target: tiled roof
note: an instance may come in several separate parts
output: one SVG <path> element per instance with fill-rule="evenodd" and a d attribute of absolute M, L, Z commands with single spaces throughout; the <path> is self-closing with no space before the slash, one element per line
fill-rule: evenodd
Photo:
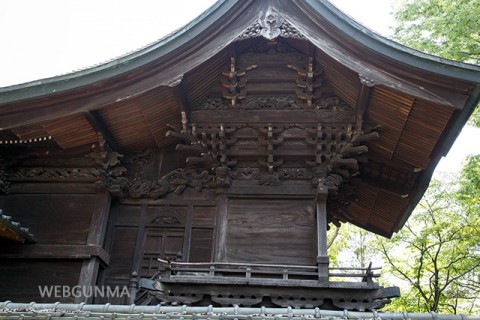
<path fill-rule="evenodd" d="M 0 237 L 10 239 L 17 242 L 24 243 L 32 243 L 36 242 L 35 237 L 30 233 L 28 228 L 21 226 L 19 222 L 13 221 L 11 216 L 5 215 L 0 208 Z"/>
<path fill-rule="evenodd" d="M 255 308 L 237 307 L 222 307 L 202 306 L 198 307 L 182 306 L 172 306 L 114 305 L 106 304 L 102 305 L 86 304 L 51 303 L 47 304 L 37 303 L 15 303 L 8 301 L 0 303 L 0 319 L 124 319 L 156 319 L 185 320 L 189 319 L 196 320 L 239 320 L 243 319 L 254 320 L 276 320 L 287 319 L 291 320 L 326 319 L 332 320 L 341 319 L 365 319 L 375 320 L 400 319 L 421 320 L 425 319 L 442 320 L 480 320 L 480 316 L 453 315 L 430 313 L 401 313 L 361 312 L 312 309 L 274 308 L 259 307 Z"/>

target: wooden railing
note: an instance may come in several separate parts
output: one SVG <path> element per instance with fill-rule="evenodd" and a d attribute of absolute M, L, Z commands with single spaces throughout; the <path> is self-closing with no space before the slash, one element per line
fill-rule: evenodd
<path fill-rule="evenodd" d="M 255 278 L 259 278 L 289 280 L 313 280 L 318 279 L 318 270 L 317 266 L 288 265 L 264 264 L 240 263 L 216 262 L 178 262 L 159 259 L 158 260 L 163 266 L 165 271 L 163 275 L 167 277 L 174 276 L 194 276 L 223 277 L 238 277 L 249 280 Z M 373 278 L 380 277 L 380 274 L 374 273 L 374 270 L 380 270 L 380 267 L 372 267 L 371 262 L 367 268 L 358 268 L 330 267 L 328 276 L 339 281 L 351 282 L 355 279 L 357 280 L 353 282 L 366 282 L 369 284 L 373 283 Z"/>

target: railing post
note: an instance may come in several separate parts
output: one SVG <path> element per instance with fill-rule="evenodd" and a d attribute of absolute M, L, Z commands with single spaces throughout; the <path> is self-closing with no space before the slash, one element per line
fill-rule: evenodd
<path fill-rule="evenodd" d="M 215 274 L 215 266 L 213 265 L 211 265 L 209 269 L 210 269 L 209 273 L 210 274 L 208 275 L 213 277 Z"/>
<path fill-rule="evenodd" d="M 329 259 L 327 249 L 327 210 L 326 206 L 327 202 L 328 190 L 320 181 L 317 190 L 316 212 L 317 238 L 317 257 L 318 277 L 319 283 L 328 283 Z"/>
<path fill-rule="evenodd" d="M 251 273 L 252 269 L 251 266 L 247 266 L 246 269 L 246 278 L 248 281 L 251 277 Z"/>
<path fill-rule="evenodd" d="M 373 275 L 372 266 L 372 262 L 370 262 L 366 270 L 365 275 L 366 275 L 364 279 L 363 278 L 363 282 L 367 282 L 368 286 L 373 285 Z"/>
<path fill-rule="evenodd" d="M 137 289 L 138 285 L 137 278 L 137 272 L 135 271 L 133 271 L 131 275 L 130 283 L 129 288 L 129 304 L 135 304 Z"/>

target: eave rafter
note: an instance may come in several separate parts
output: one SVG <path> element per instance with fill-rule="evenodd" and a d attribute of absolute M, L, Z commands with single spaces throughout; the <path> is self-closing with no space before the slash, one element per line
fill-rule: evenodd
<path fill-rule="evenodd" d="M 359 75 L 359 78 L 362 85 L 360 91 L 359 95 L 358 95 L 355 108 L 356 112 L 356 116 L 355 122 L 357 130 L 363 130 L 363 125 L 364 119 L 368 105 L 369 99 L 370 99 L 371 89 L 375 83 L 374 81 L 362 75 Z"/>
<path fill-rule="evenodd" d="M 86 112 L 85 115 L 86 118 L 92 126 L 99 136 L 99 145 L 102 145 L 101 140 L 104 139 L 107 144 L 114 150 L 119 151 L 123 151 L 109 130 L 105 122 L 101 116 L 96 110 L 91 110 L 93 111 Z"/>
<path fill-rule="evenodd" d="M 182 83 L 183 77 L 183 75 L 179 82 L 169 86 L 172 88 L 174 99 L 175 97 L 176 104 L 180 113 L 184 112 L 187 114 L 191 113 L 190 112 L 190 104 L 187 97 L 183 82 Z"/>

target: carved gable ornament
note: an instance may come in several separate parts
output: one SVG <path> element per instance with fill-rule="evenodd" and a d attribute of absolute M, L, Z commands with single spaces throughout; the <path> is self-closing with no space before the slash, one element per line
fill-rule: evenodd
<path fill-rule="evenodd" d="M 261 35 L 270 40 L 271 40 L 277 37 L 281 34 L 280 26 L 284 23 L 284 19 L 275 11 L 270 7 L 265 14 L 260 17 L 259 22 L 262 28 L 260 31 Z"/>
<path fill-rule="evenodd" d="M 273 8 L 269 8 L 266 12 L 260 12 L 260 16 L 256 23 L 255 23 L 242 33 L 236 40 L 241 40 L 253 38 L 257 37 L 262 36 L 269 40 L 272 40 L 278 37 L 288 38 L 305 39 L 305 37 L 295 28 L 288 22 L 277 12 Z"/>

